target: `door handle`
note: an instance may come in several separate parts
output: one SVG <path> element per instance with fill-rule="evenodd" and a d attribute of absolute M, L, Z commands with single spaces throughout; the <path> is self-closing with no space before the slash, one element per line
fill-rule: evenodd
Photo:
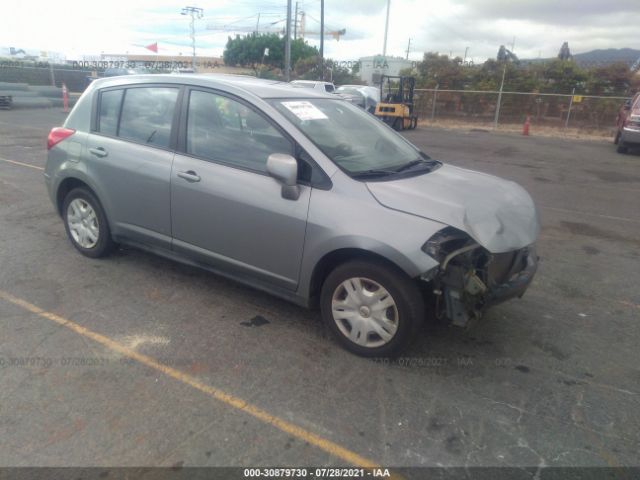
<path fill-rule="evenodd" d="M 177 176 L 186 180 L 190 182 L 199 182 L 201 179 L 199 175 L 197 175 L 197 173 L 192 170 L 187 170 L 189 171 L 181 171 L 177 173 Z"/>
<path fill-rule="evenodd" d="M 103 147 L 96 147 L 92 148 L 89 148 L 89 152 L 94 155 L 98 157 L 105 157 L 109 154 L 108 153 Z"/>

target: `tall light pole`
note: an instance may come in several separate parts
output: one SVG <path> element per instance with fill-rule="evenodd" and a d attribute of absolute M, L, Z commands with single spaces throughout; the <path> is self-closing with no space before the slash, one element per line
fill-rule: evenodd
<path fill-rule="evenodd" d="M 391 0 L 387 0 L 387 9 L 386 14 L 385 31 L 384 36 L 383 53 L 383 57 L 386 57 L 387 45 L 388 28 L 389 24 L 390 6 Z"/>
<path fill-rule="evenodd" d="M 286 28 L 285 51 L 285 79 L 288 83 L 290 81 L 291 61 L 291 18 L 292 0 L 287 0 L 287 11 Z"/>
<path fill-rule="evenodd" d="M 324 82 L 324 0 L 321 0 L 320 26 L 320 43 L 319 58 L 319 62 L 320 80 Z"/>
<path fill-rule="evenodd" d="M 181 15 L 190 15 L 191 19 L 190 24 L 190 34 L 192 42 L 192 67 L 195 72 L 196 69 L 196 54 L 195 31 L 195 21 L 196 17 L 200 20 L 203 16 L 203 9 L 201 8 L 190 6 L 186 6 L 181 10 Z"/>

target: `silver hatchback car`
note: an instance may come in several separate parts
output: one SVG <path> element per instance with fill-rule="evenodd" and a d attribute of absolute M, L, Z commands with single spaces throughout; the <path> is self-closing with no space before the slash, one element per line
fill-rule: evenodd
<path fill-rule="evenodd" d="M 319 306 L 324 321 L 348 350 L 364 356 L 395 355 L 413 339 L 426 316 L 439 316 L 461 327 L 480 317 L 489 306 L 524 293 L 535 274 L 538 259 L 534 246 L 540 228 L 535 207 L 528 193 L 514 182 L 436 162 L 377 119 L 334 95 L 246 77 L 193 75 L 147 75 L 100 79 L 89 85 L 62 127 L 53 128 L 49 136 L 45 180 L 52 201 L 63 220 L 73 247 L 88 257 L 103 257 L 121 242 L 217 273 L 308 307 Z"/>

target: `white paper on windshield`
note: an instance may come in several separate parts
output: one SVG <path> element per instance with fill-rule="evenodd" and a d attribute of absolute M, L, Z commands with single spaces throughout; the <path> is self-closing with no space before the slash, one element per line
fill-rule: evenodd
<path fill-rule="evenodd" d="M 303 121 L 312 120 L 327 119 L 328 117 L 319 109 L 314 105 L 308 101 L 289 101 L 281 103 L 294 114 L 298 118 Z"/>

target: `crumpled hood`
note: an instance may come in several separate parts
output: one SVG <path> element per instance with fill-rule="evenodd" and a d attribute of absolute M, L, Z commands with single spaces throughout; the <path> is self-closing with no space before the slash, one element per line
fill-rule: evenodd
<path fill-rule="evenodd" d="M 467 233 L 480 244 L 492 253 L 501 253 L 521 248 L 534 243 L 540 230 L 536 208 L 529 194 L 519 184 L 490 175 L 447 165 L 444 165 L 430 173 L 392 181 L 368 182 L 367 187 L 378 202 L 387 207 L 437 221 L 454 227 Z"/>

